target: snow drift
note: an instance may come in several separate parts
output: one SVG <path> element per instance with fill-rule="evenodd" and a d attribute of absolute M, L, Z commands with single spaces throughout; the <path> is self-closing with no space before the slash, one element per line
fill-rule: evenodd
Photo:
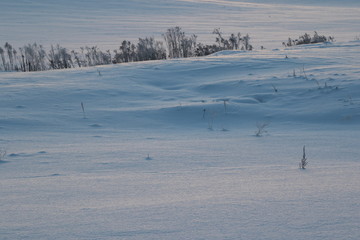
<path fill-rule="evenodd" d="M 2 147 L 8 153 L 0 163 L 1 180 L 1 236 L 10 239 L 160 239 L 358 239 L 359 166 L 359 82 L 359 41 L 249 52 L 227 51 L 206 57 L 112 65 L 80 69 L 27 73 L 1 73 L 0 126 Z M 307 170 L 298 170 L 298 164 L 301 158 L 303 145 L 306 145 L 308 163 Z M 256 137 L 257 123 L 268 123 L 260 138 Z"/>

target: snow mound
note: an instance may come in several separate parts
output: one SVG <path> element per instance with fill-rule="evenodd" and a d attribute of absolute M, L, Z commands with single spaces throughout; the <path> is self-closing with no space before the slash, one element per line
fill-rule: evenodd
<path fill-rule="evenodd" d="M 126 64 L 69 70 L 32 73 L 3 73 L 5 94 L 1 100 L 1 106 L 7 114 L 0 119 L 2 129 L 28 129 L 88 127 L 97 128 L 132 128 L 168 126 L 199 127 L 210 120 L 223 122 L 233 127 L 241 122 L 248 123 L 255 122 L 260 119 L 270 119 L 275 122 L 307 122 L 315 124 L 331 123 L 336 124 L 359 123 L 359 100 L 356 92 L 359 88 L 357 58 L 360 48 L 357 42 L 351 43 L 295 47 L 282 50 L 267 50 L 250 52 L 236 51 L 223 51 L 208 57 Z M 344 57 L 337 56 L 339 51 L 344 52 Z M 102 76 L 97 75 L 97 70 L 102 71 Z M 79 106 L 84 103 L 84 113 Z"/>

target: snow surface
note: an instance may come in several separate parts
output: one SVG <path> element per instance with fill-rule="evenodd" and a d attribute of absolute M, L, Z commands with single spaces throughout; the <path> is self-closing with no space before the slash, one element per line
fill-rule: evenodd
<path fill-rule="evenodd" d="M 1 145 L 7 149 L 8 154 L 0 167 L 1 184 L 0 233 L 3 239 L 345 239 L 359 239 L 360 155 L 359 141 L 360 103 L 359 64 L 360 42 L 353 42 L 249 52 L 223 52 L 210 57 L 126 64 L 70 70 L 29 73 L 1 73 Z M 298 169 L 303 144 L 307 146 L 308 168 L 304 171 Z M 270 122 L 267 131 L 262 137 L 255 137 L 256 122 Z M 84 104 L 85 116 L 80 107 Z"/>
<path fill-rule="evenodd" d="M 208 240 L 229 239 L 260 240 L 265 239 L 360 240 L 360 174 L 360 143 L 359 139 L 360 109 L 360 41 L 346 41 L 289 48 L 279 48 L 251 51 L 224 51 L 207 57 L 144 62 L 77 69 L 28 73 L 0 72 L 0 148 L 8 152 L 0 162 L 0 239 L 204 239 Z M 304 144 L 309 164 L 306 170 L 298 169 Z M 270 123 L 260 138 L 255 136 L 258 123 Z M 290 23 L 300 31 L 303 20 L 301 16 L 297 22 Z M 80 40 L 90 32 L 79 33 Z M 356 29 L 357 25 L 353 22 L 348 28 Z M 47 9 L 43 2 L 37 1 L 42 8 Z M 126 1 L 131 5 L 142 1 Z M 359 8 L 345 10 L 355 13 Z M 183 16 L 184 22 L 193 21 Z"/>

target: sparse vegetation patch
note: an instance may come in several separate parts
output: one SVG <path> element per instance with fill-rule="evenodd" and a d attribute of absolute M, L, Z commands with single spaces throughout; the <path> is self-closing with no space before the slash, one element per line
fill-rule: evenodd
<path fill-rule="evenodd" d="M 219 28 L 214 30 L 212 34 L 216 35 L 215 44 L 207 45 L 197 42 L 197 36 L 193 34 L 189 36 L 179 27 L 170 28 L 162 35 L 165 42 L 155 40 L 154 37 L 139 38 L 138 42 L 134 43 L 126 40 L 122 41 L 118 49 L 112 51 L 108 50 L 104 51 L 100 50 L 97 46 L 87 47 L 89 46 L 82 47 L 78 50 L 70 50 L 58 44 L 54 46 L 51 45 L 50 51 L 46 51 L 44 47 L 36 43 L 26 45 L 16 50 L 10 43 L 6 42 L 4 48 L 0 47 L 0 71 L 20 71 L 24 72 L 37 71 L 83 67 L 112 64 L 143 61 L 206 56 L 222 50 L 243 50 L 250 51 L 254 48 L 250 43 L 250 36 L 247 34 L 243 36 L 239 33 L 230 35 L 229 38 L 225 38 Z"/>
<path fill-rule="evenodd" d="M 336 39 L 332 36 L 327 37 L 323 35 L 320 35 L 315 31 L 313 36 L 309 35 L 311 34 L 306 33 L 303 35 L 299 36 L 299 38 L 297 39 L 293 39 L 289 37 L 287 42 L 283 42 L 283 45 L 287 47 L 296 46 L 296 45 L 311 44 L 328 42 L 332 42 Z"/>

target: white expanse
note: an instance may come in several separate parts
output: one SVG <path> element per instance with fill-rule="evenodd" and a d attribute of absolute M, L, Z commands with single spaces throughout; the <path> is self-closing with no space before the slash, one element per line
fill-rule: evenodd
<path fill-rule="evenodd" d="M 11 72 L 0 72 L 0 148 L 8 153 L 0 162 L 0 239 L 157 239 L 186 239 L 303 240 L 355 240 L 360 239 L 360 127 L 360 41 L 353 40 L 358 34 L 359 8 L 354 0 L 349 8 L 305 6 L 275 5 L 271 4 L 249 5 L 235 1 L 153 1 L 152 8 L 181 6 L 185 8 L 170 23 L 163 22 L 165 16 L 159 16 L 157 25 L 143 32 L 146 8 L 141 8 L 143 1 L 124 1 L 124 9 L 109 0 L 115 6 L 104 9 L 95 0 L 81 6 L 82 1 L 76 1 L 72 4 L 107 17 L 103 32 L 118 34 L 110 22 L 117 10 L 136 14 L 118 15 L 131 24 L 120 39 L 142 37 L 138 32 L 160 36 L 165 26 L 181 25 L 191 33 L 203 34 L 211 43 L 213 36 L 205 35 L 216 26 L 212 14 L 220 8 L 224 21 L 229 20 L 229 31 L 255 32 L 260 36 L 266 21 L 254 22 L 255 16 L 246 23 L 242 22 L 235 28 L 235 17 L 244 6 L 243 14 L 248 16 L 274 10 L 280 20 L 286 18 L 280 9 L 292 9 L 292 19 L 282 26 L 271 20 L 266 28 L 270 46 L 261 51 L 254 38 L 255 52 L 225 51 L 207 57 L 143 62 L 77 69 L 29 73 Z M 52 15 L 54 1 L 13 1 L 3 0 L 6 7 L 30 3 L 45 12 L 43 16 L 21 16 L 23 22 L 35 22 L 4 34 L 5 24 L 0 23 L 0 39 L 21 45 L 35 40 L 44 44 L 51 44 L 54 39 L 73 48 L 93 41 L 100 47 L 115 47 L 114 36 L 97 34 L 80 22 L 84 14 L 58 25 L 65 30 L 61 39 L 56 31 L 43 37 L 32 35 L 54 27 L 49 21 L 60 16 Z M 321 34 L 334 35 L 337 42 L 287 48 L 281 47 L 281 41 L 316 29 Z M 309 164 L 305 170 L 298 169 L 304 144 Z M 198 24 L 194 22 L 196 7 L 202 2 L 218 2 L 202 6 Z M 266 130 L 259 138 L 255 133 L 257 123 L 268 123 Z M 312 19 L 305 21 L 302 14 L 305 7 L 315 12 Z M 67 12 L 69 7 L 66 0 L 59 3 L 56 11 Z M 102 29 L 100 17 L 93 20 L 96 29 Z M 50 19 L 43 28 L 35 29 L 43 19 Z"/>

